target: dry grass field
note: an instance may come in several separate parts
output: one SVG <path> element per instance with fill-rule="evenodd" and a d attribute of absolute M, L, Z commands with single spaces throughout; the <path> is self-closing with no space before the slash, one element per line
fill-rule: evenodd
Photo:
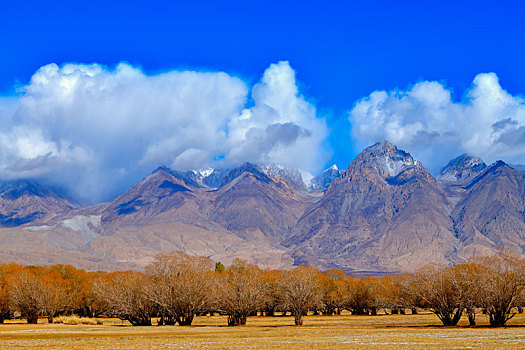
<path fill-rule="evenodd" d="M 103 325 L 48 324 L 43 318 L 38 325 L 30 325 L 17 321 L 10 321 L 0 326 L 0 349 L 259 349 L 395 349 L 525 349 L 525 315 L 519 315 L 510 321 L 508 328 L 486 328 L 487 320 L 484 315 L 477 315 L 480 327 L 468 328 L 466 320 L 462 320 L 459 327 L 441 327 L 437 317 L 431 314 L 420 315 L 338 316 L 307 316 L 303 327 L 294 327 L 292 317 L 250 317 L 246 326 L 240 327 L 226 327 L 226 317 L 216 316 L 198 317 L 191 327 L 168 326 L 132 327 L 117 319 L 102 319 Z"/>

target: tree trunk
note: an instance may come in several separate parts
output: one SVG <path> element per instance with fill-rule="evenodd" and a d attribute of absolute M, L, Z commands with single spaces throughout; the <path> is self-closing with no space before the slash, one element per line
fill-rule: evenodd
<path fill-rule="evenodd" d="M 412 314 L 418 314 L 417 308 L 412 308 L 411 311 Z"/>
<path fill-rule="evenodd" d="M 296 313 L 294 316 L 295 325 L 298 326 L 302 326 L 303 324 L 303 317 L 302 313 Z"/>
<path fill-rule="evenodd" d="M 352 310 L 352 314 L 357 315 L 368 315 L 368 311 L 367 311 L 363 308 L 356 308 Z"/>
<path fill-rule="evenodd" d="M 405 315 L 405 309 L 403 308 L 399 308 L 399 312 L 401 315 Z"/>
<path fill-rule="evenodd" d="M 398 309 L 394 308 L 392 310 L 391 308 L 391 313 L 392 315 L 397 314 L 398 314 Z"/>
<path fill-rule="evenodd" d="M 48 316 L 47 319 L 49 324 L 52 324 L 53 322 L 53 316 Z"/>
<path fill-rule="evenodd" d="M 470 308 L 467 309 L 467 313 L 469 324 L 469 326 L 476 326 L 475 315 L 476 317 L 475 310 L 476 309 Z"/>
<path fill-rule="evenodd" d="M 27 323 L 32 324 L 37 324 L 38 322 L 38 314 L 36 313 L 29 313 L 31 314 L 27 314 L 26 319 L 27 319 Z"/>
<path fill-rule="evenodd" d="M 247 316 L 246 315 L 242 315 L 238 317 L 238 324 L 241 325 L 246 325 L 247 320 Z"/>
<path fill-rule="evenodd" d="M 463 311 L 463 308 L 458 308 L 455 312 L 451 311 L 435 311 L 435 313 L 439 318 L 442 322 L 444 326 L 456 326 L 460 319 Z"/>
<path fill-rule="evenodd" d="M 491 326 L 496 327 L 500 327 L 505 326 L 506 322 L 510 317 L 508 317 L 506 312 L 503 310 L 496 310 L 492 312 L 489 311 L 489 322 Z"/>
<path fill-rule="evenodd" d="M 151 320 L 151 318 L 147 317 L 132 317 L 134 318 L 129 318 L 128 320 L 132 325 L 133 326 L 150 326 L 152 325 Z"/>
<path fill-rule="evenodd" d="M 177 318 L 177 321 L 180 326 L 190 326 L 194 318 L 194 315 L 192 314 L 187 314 L 189 315 L 185 315 L 182 317 Z"/>
<path fill-rule="evenodd" d="M 377 309 L 376 307 L 372 307 L 371 310 L 371 315 L 377 315 Z"/>
<path fill-rule="evenodd" d="M 228 315 L 228 326 L 239 326 L 246 325 L 247 317 L 247 315 L 241 315 Z"/>

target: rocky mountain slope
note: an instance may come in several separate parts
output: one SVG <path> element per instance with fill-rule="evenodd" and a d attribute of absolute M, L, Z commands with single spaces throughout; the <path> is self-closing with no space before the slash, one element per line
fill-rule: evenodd
<path fill-rule="evenodd" d="M 383 271 L 408 269 L 411 264 L 421 265 L 429 261 L 446 262 L 446 257 L 453 253 L 455 240 L 452 231 L 452 224 L 447 211 L 447 200 L 437 183 L 420 162 L 415 161 L 410 155 L 387 142 L 382 142 L 368 148 L 356 157 L 342 177 L 334 182 L 320 201 L 311 205 L 299 220 L 293 235 L 285 244 L 291 249 L 296 263 L 305 263 L 328 268 L 340 268 L 357 271 Z"/>
<path fill-rule="evenodd" d="M 465 196 L 453 210 L 452 216 L 458 236 L 460 252 L 458 254 L 463 257 L 475 254 L 485 254 L 496 248 L 508 249 L 520 254 L 525 254 L 525 172 L 511 168 L 501 160 L 490 166 L 465 187 L 467 192 Z"/>
<path fill-rule="evenodd" d="M 33 264 L 70 263 L 92 270 L 103 269 L 142 268 L 159 252 L 182 250 L 229 264 L 236 256 L 271 268 L 285 268 L 301 264 L 310 264 L 324 269 L 333 268 L 371 273 L 408 271 L 428 262 L 453 263 L 464 261 L 473 255 L 489 253 L 501 247 L 525 254 L 525 173 L 500 162 L 487 166 L 478 158 L 462 155 L 450 162 L 436 179 L 408 153 L 383 140 L 359 154 L 345 172 L 333 167 L 305 182 L 300 171 L 275 165 L 259 165 L 247 163 L 232 169 L 208 169 L 201 171 L 176 171 L 162 166 L 113 201 L 87 207 L 78 207 L 55 192 L 32 181 L 20 180 L 1 183 L 0 189 L 0 233 L 1 260 Z"/>
<path fill-rule="evenodd" d="M 13 180 L 9 181 L 2 181 L 0 184 L 0 227 L 14 227 L 26 224 L 32 222 L 43 222 L 58 214 L 66 212 L 74 208 L 74 204 L 67 200 L 66 198 L 34 181 L 28 180 Z"/>

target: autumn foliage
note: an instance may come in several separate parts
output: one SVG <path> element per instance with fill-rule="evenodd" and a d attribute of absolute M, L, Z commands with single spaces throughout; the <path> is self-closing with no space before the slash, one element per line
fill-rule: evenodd
<path fill-rule="evenodd" d="M 355 315 L 375 315 L 380 311 L 388 314 L 403 313 L 409 308 L 414 314 L 423 309 L 433 312 L 445 326 L 456 326 L 461 317 L 466 315 L 471 326 L 476 325 L 476 313 L 487 313 L 491 326 L 502 326 L 525 306 L 525 259 L 507 252 L 502 252 L 490 257 L 481 257 L 457 266 L 428 265 L 411 274 L 386 276 L 381 278 L 352 276 L 337 270 L 322 271 L 309 267 L 300 267 L 290 270 L 264 270 L 245 261 L 237 260 L 226 267 L 205 257 L 191 256 L 181 252 L 172 252 L 158 255 L 143 271 L 87 272 L 68 265 L 38 266 L 0 265 L 0 323 L 9 318 L 22 317 L 29 323 L 37 323 L 41 316 L 51 323 L 55 317 L 73 315 L 86 318 L 103 315 L 120 318 L 135 326 L 151 326 L 156 318 L 156 324 L 189 326 L 197 315 L 218 314 L 226 316 L 228 326 L 241 326 L 246 324 L 248 317 L 254 315 L 292 315 L 296 325 L 302 325 L 306 314 L 338 315 L 345 309 Z"/>

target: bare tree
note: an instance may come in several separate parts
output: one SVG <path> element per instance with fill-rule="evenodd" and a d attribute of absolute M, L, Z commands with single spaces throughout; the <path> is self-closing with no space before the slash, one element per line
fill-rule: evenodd
<path fill-rule="evenodd" d="M 323 310 L 323 314 L 328 315 L 339 313 L 344 307 L 345 298 L 344 287 L 347 277 L 343 271 L 337 270 L 330 270 L 320 274 L 320 279 L 322 295 L 322 302 L 324 306 Z"/>
<path fill-rule="evenodd" d="M 349 310 L 355 315 L 365 315 L 371 312 L 374 313 L 379 304 L 378 297 L 379 282 L 377 279 L 369 277 L 357 278 L 347 277 L 344 283 L 344 307 Z"/>
<path fill-rule="evenodd" d="M 274 316 L 276 311 L 280 310 L 281 296 L 281 287 L 282 281 L 284 277 L 282 271 L 272 270 L 265 270 L 263 273 L 263 277 L 264 289 L 266 293 L 266 296 L 264 305 L 263 310 L 266 316 Z"/>
<path fill-rule="evenodd" d="M 419 270 L 414 277 L 414 283 L 410 284 L 415 288 L 411 292 L 416 294 L 412 298 L 420 298 L 423 302 L 425 307 L 430 309 L 435 313 L 445 326 L 455 326 L 459 321 L 465 307 L 464 296 L 465 295 L 458 282 L 461 276 L 452 269 L 437 265 L 429 265 Z"/>
<path fill-rule="evenodd" d="M 323 294 L 322 294 L 319 271 L 310 267 L 299 267 L 286 273 L 281 286 L 283 307 L 286 309 L 291 310 L 295 320 L 295 325 L 303 325 L 303 316 L 307 314 L 308 310 L 321 307 Z"/>
<path fill-rule="evenodd" d="M 266 299 L 265 285 L 262 276 L 262 272 L 256 265 L 248 264 L 246 261 L 235 259 L 230 267 L 218 275 L 219 277 L 217 285 L 216 304 L 216 308 L 228 315 L 228 326 L 234 326 L 245 325 L 248 315 L 264 307 Z"/>
<path fill-rule="evenodd" d="M 22 270 L 15 275 L 10 286 L 9 293 L 15 307 L 22 315 L 26 317 L 28 323 L 34 324 L 38 324 L 38 316 L 42 311 L 42 298 L 44 287 L 43 283 L 40 278 L 30 272 Z"/>
<path fill-rule="evenodd" d="M 173 318 L 180 326 L 191 325 L 195 315 L 210 309 L 212 291 L 211 290 L 211 281 L 214 276 L 212 263 L 207 257 L 200 257 L 190 256 L 180 251 L 177 251 L 166 254 L 161 254 L 157 255 L 152 263 L 146 267 L 146 272 L 152 279 L 152 283 L 147 284 L 146 293 L 148 298 L 158 306 L 161 314 L 169 319 Z"/>
<path fill-rule="evenodd" d="M 470 263 L 455 266 L 451 268 L 451 272 L 455 277 L 455 283 L 457 287 L 461 292 L 462 296 L 462 303 L 466 311 L 470 326 L 476 326 L 476 308 L 480 305 L 481 289 L 483 282 L 481 278 L 485 269 L 483 265 Z"/>
<path fill-rule="evenodd" d="M 508 320 L 516 314 L 512 312 L 512 308 L 520 305 L 523 299 L 523 295 L 525 292 L 525 259 L 507 252 L 502 252 L 490 257 L 482 257 L 474 260 L 483 265 L 484 269 L 480 271 L 479 279 L 479 305 L 488 311 L 490 325 L 495 326 L 504 326 Z"/>
<path fill-rule="evenodd" d="M 47 316 L 48 323 L 53 323 L 53 319 L 58 313 L 66 310 L 70 304 L 71 293 L 68 291 L 64 281 L 58 280 L 49 279 L 44 277 L 42 280 L 42 286 L 40 298 L 41 300 L 41 308 L 43 315 Z"/>
<path fill-rule="evenodd" d="M 145 276 L 138 272 L 128 271 L 126 272 L 115 272 L 103 277 L 95 283 L 93 287 L 100 303 L 104 305 L 106 312 L 111 315 L 115 315 L 120 318 L 128 321 L 134 326 L 151 326 L 151 318 L 155 311 L 155 305 L 145 296 L 144 289 L 148 282 Z"/>

